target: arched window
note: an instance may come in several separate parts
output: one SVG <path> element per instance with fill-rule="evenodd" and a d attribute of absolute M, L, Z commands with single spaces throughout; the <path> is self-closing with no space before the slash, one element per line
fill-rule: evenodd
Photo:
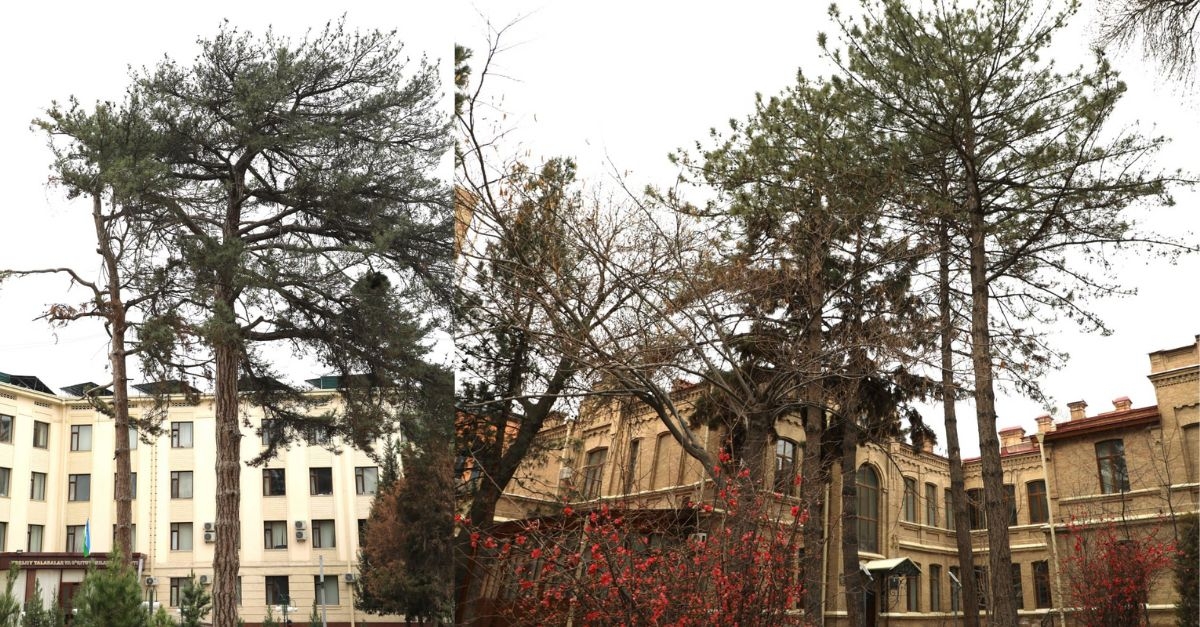
<path fill-rule="evenodd" d="M 795 491 L 795 477 L 797 473 L 796 457 L 797 447 L 796 443 L 787 439 L 781 438 L 776 442 L 774 476 L 774 491 L 787 495 L 792 495 Z"/>
<path fill-rule="evenodd" d="M 878 553 L 879 549 L 879 495 L 880 483 L 877 473 L 868 465 L 864 465 L 858 470 L 856 479 L 859 547 L 861 550 Z"/>

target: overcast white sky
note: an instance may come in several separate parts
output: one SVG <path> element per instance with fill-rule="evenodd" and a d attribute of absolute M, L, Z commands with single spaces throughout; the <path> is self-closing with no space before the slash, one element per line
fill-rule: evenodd
<path fill-rule="evenodd" d="M 448 99 L 452 91 L 452 34 L 447 12 L 435 2 L 256 2 L 217 0 L 186 3 L 138 2 L 36 2 L 11 5 L 0 20 L 0 59 L 4 59 L 4 98 L 0 99 L 0 187 L 5 193 L 0 210 L 0 268 L 19 269 L 71 266 L 90 278 L 99 266 L 87 207 L 69 206 L 60 190 L 47 186 L 51 158 L 43 136 L 30 130 L 30 122 L 55 100 L 63 102 L 72 94 L 87 106 L 98 100 L 119 100 L 129 82 L 128 67 L 151 67 L 165 55 L 189 63 L 198 52 L 197 39 L 214 37 L 224 19 L 241 29 L 261 33 L 272 25 L 276 33 L 299 36 L 345 14 L 350 29 L 396 29 L 414 63 L 424 54 L 432 61 L 446 59 L 443 86 Z M 41 277 L 11 280 L 0 286 L 0 372 L 37 375 L 54 389 L 87 380 L 107 381 L 106 338 L 98 321 L 80 321 L 69 328 L 51 331 L 44 321 L 32 321 L 52 302 L 76 302 L 85 296 L 79 290 L 68 294 L 65 277 Z M 321 374 L 307 371 L 292 373 L 297 379 Z"/>
<path fill-rule="evenodd" d="M 459 7 L 460 41 L 479 51 L 485 47 L 485 17 L 499 27 L 521 18 L 502 38 L 506 49 L 496 61 L 505 78 L 492 84 L 493 93 L 501 93 L 513 139 L 535 155 L 574 155 L 585 176 L 601 177 L 611 171 L 608 160 L 629 176 L 635 190 L 646 184 L 669 185 L 676 173 L 665 157 L 673 150 L 706 139 L 710 127 L 726 128 L 729 118 L 744 119 L 752 110 L 755 92 L 773 95 L 792 83 L 800 67 L 810 76 L 828 74 L 815 41 L 818 31 L 834 32 L 826 18 L 827 2 L 740 2 L 735 6 L 724 3 L 647 2 L 564 3 L 511 0 Z M 1056 344 L 1073 355 L 1066 369 L 1046 377 L 1045 388 L 1056 400 L 1057 418 L 1065 419 L 1067 402 L 1085 399 L 1094 413 L 1111 409 L 1111 399 L 1128 395 L 1138 407 L 1156 402 L 1149 381 L 1147 352 L 1189 344 L 1200 329 L 1197 301 L 1200 290 L 1200 259 L 1192 258 L 1175 267 L 1129 259 L 1122 269 L 1123 282 L 1140 290 L 1136 297 L 1093 304 L 1116 332 L 1110 338 L 1083 336 L 1067 325 L 1054 330 Z M 1120 124 L 1139 122 L 1145 131 L 1175 137 L 1175 146 L 1160 156 L 1163 164 L 1200 170 L 1193 155 L 1200 135 L 1200 108 L 1172 86 L 1163 82 L 1132 53 L 1116 59 L 1130 90 L 1119 111 Z M 1148 220 L 1172 234 L 1200 233 L 1199 195 L 1190 192 L 1177 194 L 1178 207 L 1154 210 Z M 1033 433 L 1041 405 L 1001 392 L 998 404 L 999 426 L 1020 425 Z M 1055 56 L 1064 70 L 1086 60 L 1089 15 L 1081 14 L 1071 33 L 1059 38 Z M 960 408 L 960 429 L 966 454 L 977 454 L 978 446 L 970 407 Z M 940 409 L 926 419 L 940 424 Z"/>
<path fill-rule="evenodd" d="M 257 3 L 220 1 L 200 3 L 24 3 L 8 9 L 0 25 L 0 58 L 5 59 L 5 97 L 0 100 L 0 175 L 5 202 L 0 207 L 0 269 L 71 265 L 86 271 L 98 267 L 85 210 L 67 204 L 58 190 L 46 186 L 50 153 L 28 123 L 53 100 L 75 95 L 84 103 L 119 98 L 127 84 L 127 66 L 149 66 L 165 54 L 187 61 L 196 53 L 195 39 L 213 35 L 224 18 L 244 29 L 261 31 L 270 23 L 279 32 L 298 34 L 347 12 L 351 27 L 398 28 L 412 55 L 450 60 L 452 41 L 483 50 L 486 17 L 499 26 L 524 17 L 506 36 L 507 51 L 497 60 L 508 79 L 494 84 L 523 148 L 541 155 L 574 155 L 586 176 L 604 176 L 610 160 L 636 184 L 665 184 L 675 177 L 665 155 L 705 138 L 710 127 L 723 127 L 730 117 L 743 118 L 751 111 L 755 92 L 774 95 L 792 82 L 799 67 L 811 75 L 826 73 L 814 41 L 819 30 L 829 30 L 824 2 L 748 2 L 737 3 L 633 2 L 580 3 L 507 0 L 443 8 L 432 2 Z M 1067 368 L 1046 378 L 1045 388 L 1057 399 L 1060 419 L 1068 401 L 1084 399 L 1098 412 L 1108 408 L 1112 399 L 1127 394 L 1138 407 L 1155 402 L 1148 380 L 1147 352 L 1188 344 L 1200 329 L 1197 304 L 1200 258 L 1191 258 L 1175 267 L 1129 259 L 1124 270 L 1125 282 L 1140 289 L 1137 297 L 1094 304 L 1116 331 L 1112 338 L 1082 337 L 1069 327 L 1056 330 L 1056 342 L 1074 356 Z M 105 339 L 99 323 L 83 322 L 55 333 L 35 318 L 50 302 L 77 300 L 61 278 L 34 278 L 0 284 L 0 372 L 40 375 L 52 387 L 105 378 Z M 1200 136 L 1200 108 L 1129 53 L 1116 59 L 1131 90 L 1119 109 L 1121 123 L 1140 122 L 1145 130 L 1175 137 L 1175 145 L 1160 157 L 1165 164 L 1200 170 L 1193 155 Z M 1153 211 L 1147 220 L 1172 233 L 1200 232 L 1197 193 L 1179 193 L 1177 207 Z M 1032 431 L 1041 407 L 1026 400 L 1002 395 L 998 407 L 1000 425 L 1019 424 Z M 1060 66 L 1084 61 L 1089 16 L 1082 14 L 1072 33 L 1058 40 Z M 974 450 L 972 429 L 962 430 L 967 450 Z"/>

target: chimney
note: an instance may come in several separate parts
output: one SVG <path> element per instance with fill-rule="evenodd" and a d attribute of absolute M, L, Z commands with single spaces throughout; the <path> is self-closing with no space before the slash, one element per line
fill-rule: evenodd
<path fill-rule="evenodd" d="M 1002 448 L 1009 448 L 1017 446 L 1021 443 L 1025 433 L 1024 427 L 1014 426 L 999 430 L 999 434 Z"/>
<path fill-rule="evenodd" d="M 1035 418 L 1038 425 L 1038 434 L 1044 434 L 1054 431 L 1056 427 L 1052 418 L 1048 413 Z"/>
<path fill-rule="evenodd" d="M 921 445 L 921 449 L 923 453 L 932 454 L 934 450 L 934 443 L 931 439 L 927 438 L 922 440 Z"/>
<path fill-rule="evenodd" d="M 1114 411 L 1126 411 L 1132 408 L 1132 403 L 1128 396 L 1123 396 L 1112 400 Z"/>
<path fill-rule="evenodd" d="M 1070 411 L 1070 420 L 1076 420 L 1085 418 L 1086 416 L 1085 410 L 1088 404 L 1084 401 L 1083 400 L 1072 402 L 1067 404 Z"/>

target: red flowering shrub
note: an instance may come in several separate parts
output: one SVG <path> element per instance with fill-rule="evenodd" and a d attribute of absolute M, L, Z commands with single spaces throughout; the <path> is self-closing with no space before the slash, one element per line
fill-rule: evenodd
<path fill-rule="evenodd" d="M 1068 579 L 1071 604 L 1076 610 L 1075 618 L 1082 627 L 1140 627 L 1148 624 L 1146 609 L 1150 588 L 1156 578 L 1168 569 L 1175 554 L 1174 543 L 1157 540 L 1157 528 L 1136 539 L 1130 538 L 1114 524 L 1109 523 L 1092 530 L 1085 530 L 1074 524 L 1071 528 L 1072 551 L 1063 564 Z"/>
<path fill-rule="evenodd" d="M 592 511 L 565 510 L 560 517 L 525 522 L 518 533 L 502 538 L 487 537 L 475 539 L 478 547 L 492 547 L 490 560 L 498 611 L 511 623 L 519 625 L 563 625 L 570 618 L 575 625 L 804 625 L 796 608 L 803 591 L 794 570 L 807 510 L 750 489 L 742 476 L 720 491 L 715 503 L 691 505 L 678 511 L 623 510 L 607 503 Z"/>

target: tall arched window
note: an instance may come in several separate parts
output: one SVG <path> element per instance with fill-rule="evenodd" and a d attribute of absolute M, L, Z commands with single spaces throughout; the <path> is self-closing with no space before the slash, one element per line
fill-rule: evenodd
<path fill-rule="evenodd" d="M 859 546 L 860 550 L 878 553 L 879 549 L 879 511 L 880 483 L 877 473 L 868 465 L 862 465 L 857 473 L 856 482 Z"/>

